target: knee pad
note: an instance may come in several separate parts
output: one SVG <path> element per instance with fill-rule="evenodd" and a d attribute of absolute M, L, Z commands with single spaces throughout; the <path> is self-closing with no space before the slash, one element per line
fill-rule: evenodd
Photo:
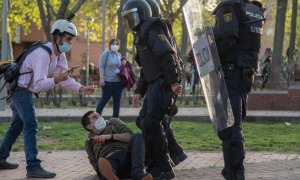
<path fill-rule="evenodd" d="M 231 129 L 233 128 L 229 127 L 227 128 L 222 130 L 218 132 L 218 136 L 220 140 L 225 141 L 229 139 L 231 135 Z"/>

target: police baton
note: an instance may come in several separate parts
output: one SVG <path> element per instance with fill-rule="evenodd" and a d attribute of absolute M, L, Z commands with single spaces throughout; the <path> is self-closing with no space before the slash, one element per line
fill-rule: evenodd
<path fill-rule="evenodd" d="M 173 112 L 175 107 L 176 101 L 178 96 L 176 95 L 175 94 L 174 100 L 171 107 L 170 114 L 168 122 L 168 123 L 170 127 L 171 120 L 173 116 Z"/>
<path fill-rule="evenodd" d="M 169 118 L 168 119 L 165 124 L 166 125 L 165 130 L 166 138 L 168 135 L 168 131 L 170 130 L 170 126 L 173 115 L 173 112 L 175 107 L 176 101 L 178 96 L 176 95 L 175 94 L 174 100 L 171 107 L 170 114 Z"/>

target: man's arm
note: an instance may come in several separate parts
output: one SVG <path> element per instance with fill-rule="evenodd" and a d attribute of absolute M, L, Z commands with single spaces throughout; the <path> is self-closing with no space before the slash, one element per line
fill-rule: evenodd
<path fill-rule="evenodd" d="M 112 140 L 124 142 L 128 143 L 132 135 L 129 133 L 115 134 L 111 133 L 113 134 L 109 134 L 97 135 L 92 138 L 94 142 L 101 144 L 103 144 L 107 141 L 111 141 Z"/>
<path fill-rule="evenodd" d="M 146 81 L 146 78 L 145 80 L 143 69 L 141 68 L 140 72 L 140 76 L 138 82 L 137 81 L 137 86 L 135 92 L 135 94 L 139 94 L 143 97 L 145 94 L 147 90 L 148 84 Z"/>
<path fill-rule="evenodd" d="M 85 149 L 88 155 L 88 158 L 90 163 L 100 178 L 100 176 L 101 174 L 98 168 L 98 163 L 96 158 L 94 154 L 92 148 L 93 150 L 93 144 L 90 140 L 86 140 L 85 143 Z"/>
<path fill-rule="evenodd" d="M 149 44 L 150 47 L 155 55 L 155 56 L 160 62 L 164 76 L 164 79 L 169 86 L 176 84 L 180 84 L 180 80 L 177 78 L 176 63 L 176 56 L 175 54 L 176 52 L 165 35 L 161 29 L 161 31 L 157 30 L 157 31 L 152 30 L 149 34 L 148 40 Z"/>

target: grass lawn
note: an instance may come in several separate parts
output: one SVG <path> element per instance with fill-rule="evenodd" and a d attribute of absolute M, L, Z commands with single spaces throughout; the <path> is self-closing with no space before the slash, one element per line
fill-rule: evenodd
<path fill-rule="evenodd" d="M 293 122 L 290 126 L 287 126 L 282 123 L 244 123 L 244 129 L 246 144 L 246 150 L 251 151 L 264 151 L 287 152 L 300 152 L 300 123 Z M 45 123 L 43 122 L 39 124 L 38 145 L 40 150 L 79 150 L 84 148 L 84 141 L 87 136 L 87 132 L 81 127 L 80 123 L 73 123 L 55 122 Z M 186 150 L 215 151 L 219 151 L 221 148 L 221 143 L 217 136 L 214 132 L 210 123 L 184 122 L 175 121 L 171 123 L 180 145 Z M 8 123 L 0 123 L 0 139 L 2 140 L 3 136 L 9 125 Z M 23 149 L 23 141 L 21 137 L 17 141 L 13 148 L 14 151 Z M 139 132 L 134 123 L 132 122 L 127 124 L 136 132 Z M 43 128 L 51 128 L 47 130 L 43 130 Z"/>

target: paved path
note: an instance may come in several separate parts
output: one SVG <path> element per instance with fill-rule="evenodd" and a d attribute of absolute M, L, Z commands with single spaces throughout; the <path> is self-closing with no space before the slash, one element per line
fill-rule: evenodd
<path fill-rule="evenodd" d="M 89 110 L 94 110 L 91 108 L 76 108 L 68 109 L 58 108 L 56 109 L 36 109 L 36 113 L 39 120 L 51 121 L 55 120 L 58 121 L 62 120 L 63 121 L 79 121 L 83 114 Z M 275 111 L 259 110 L 253 111 L 249 110 L 247 113 L 247 120 L 262 121 L 278 121 L 276 120 L 284 121 L 288 121 L 293 120 L 300 121 L 300 111 Z M 177 114 L 174 118 L 174 120 L 201 121 L 210 121 L 208 114 L 207 108 L 180 108 Z M 139 112 L 140 108 L 120 108 L 120 118 L 125 121 L 131 120 L 135 120 Z M 12 109 L 8 108 L 4 111 L 0 111 L 0 121 L 9 121 L 11 117 L 11 110 Z M 106 108 L 103 112 L 103 116 L 108 117 L 112 116 L 112 108 Z"/>
<path fill-rule="evenodd" d="M 246 180 L 257 180 L 261 179 L 266 180 L 300 180 L 300 153 L 288 154 L 273 153 L 271 152 L 247 152 L 245 161 L 246 165 Z M 43 162 L 45 169 L 53 171 L 57 173 L 56 180 L 94 180 L 98 179 L 88 161 L 86 153 L 83 151 L 62 151 L 46 152 L 44 151 L 39 153 L 39 157 Z M 188 152 L 189 158 L 176 167 L 175 166 L 176 176 L 175 180 L 222 180 L 220 173 L 223 165 L 222 154 L 219 152 Z M 0 170 L 0 180 L 15 180 L 26 179 L 25 161 L 23 152 L 12 152 L 8 161 L 20 163 L 20 168 L 13 170 Z"/>

